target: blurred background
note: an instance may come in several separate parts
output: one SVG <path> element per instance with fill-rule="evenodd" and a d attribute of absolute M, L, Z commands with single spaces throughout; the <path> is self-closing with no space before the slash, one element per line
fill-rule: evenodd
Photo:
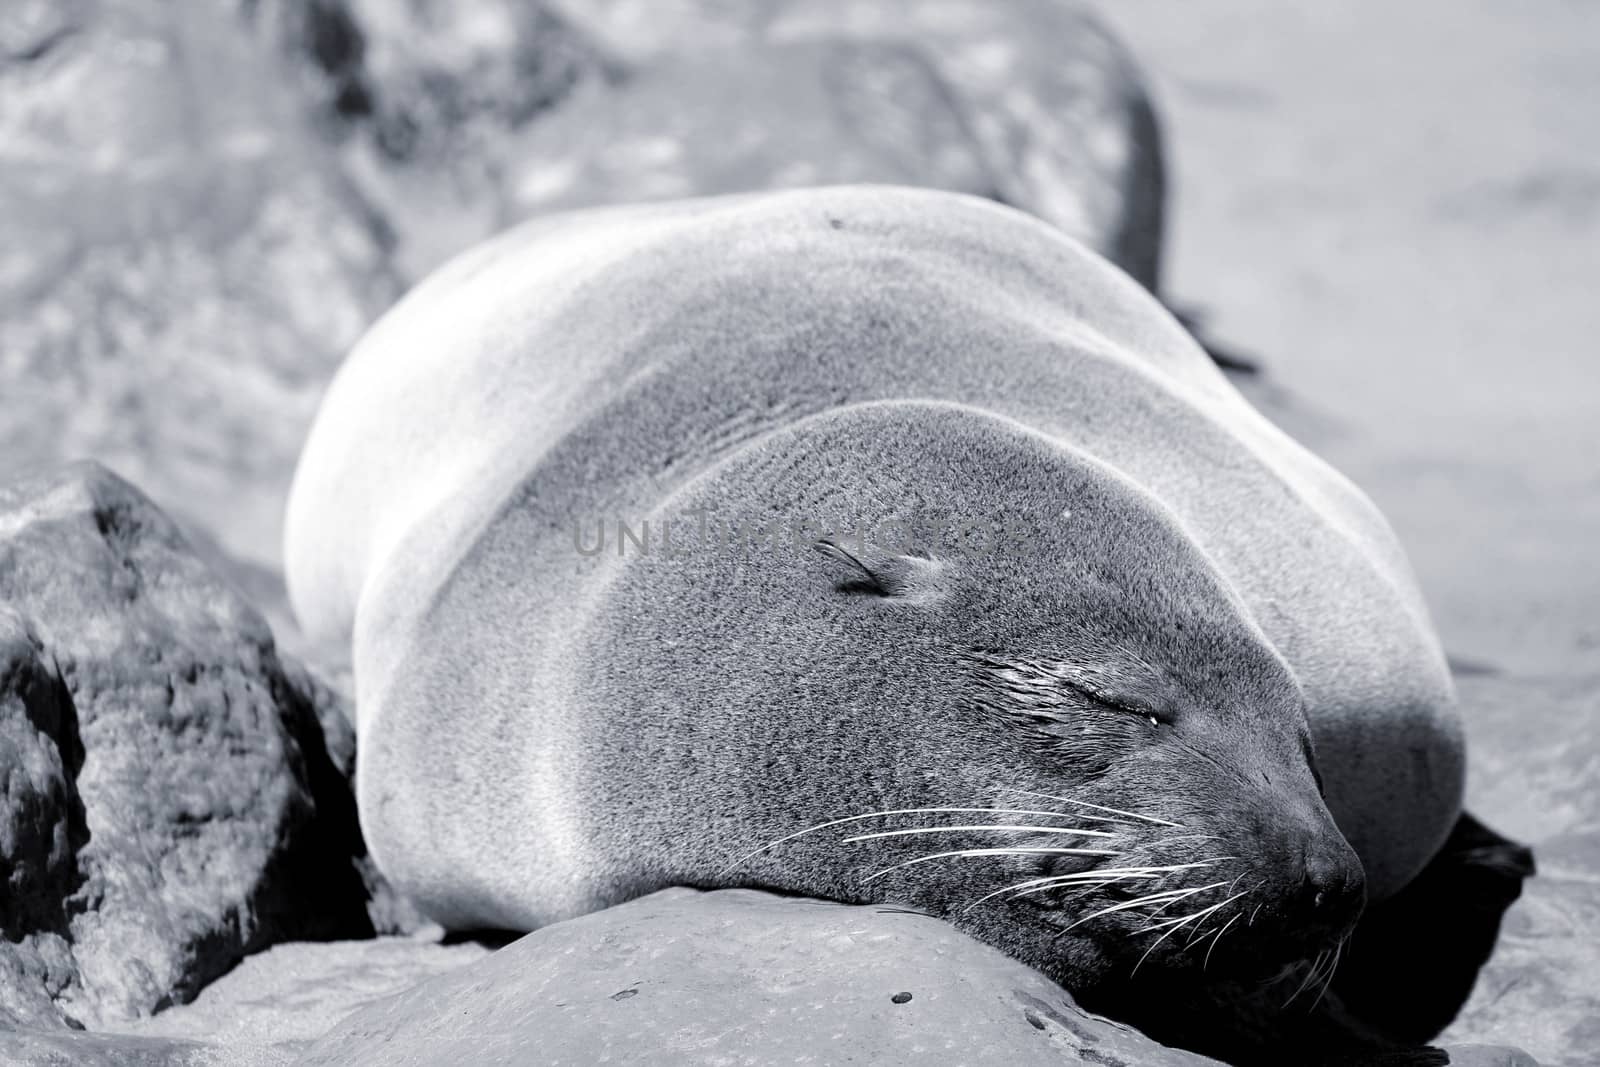
<path fill-rule="evenodd" d="M 814 3 L 779 26 L 766 0 L 0 0 L 0 481 L 80 457 L 97 457 L 147 492 L 270 618 L 281 643 L 338 673 L 335 652 L 303 648 L 285 609 L 278 572 L 281 507 L 301 438 L 341 354 L 406 287 L 453 253 L 530 214 L 583 204 L 826 180 L 896 180 L 998 195 L 1105 247 L 1123 241 L 1136 274 L 1154 221 L 1114 218 L 1116 194 L 1152 179 L 1138 136 L 1108 119 L 1144 79 L 1162 126 L 1167 194 L 1159 289 L 1213 344 L 1258 366 L 1235 381 L 1280 424 L 1353 478 L 1390 517 L 1417 570 L 1459 679 L 1472 747 L 1471 807 L 1495 828 L 1537 846 L 1541 872 L 1507 922 L 1502 948 L 1451 1037 L 1519 1043 L 1548 1063 L 1577 1062 L 1600 1043 L 1600 609 L 1600 285 L 1600 6 L 1588 0 L 1426 0 L 1292 5 L 1259 0 L 1115 0 L 1094 21 L 1069 2 L 1000 2 L 973 24 L 1011 33 L 990 57 L 969 49 L 956 75 L 914 43 L 966 34 L 974 5 L 928 0 L 911 20 L 881 15 L 882 4 Z M 1098 25 L 1108 26 L 1138 63 L 1134 69 Z M 1075 172 L 1077 145 L 1098 159 Z"/>
<path fill-rule="evenodd" d="M 1600 1012 L 1569 998 L 1600 975 L 1600 485 L 1600 5 L 1566 0 L 1297 4 L 1228 0 L 1197 9 L 1159 0 L 1121 0 L 1105 9 L 1154 82 L 1170 151 L 1170 227 L 1165 270 L 1176 302 L 1204 309 L 1208 330 L 1261 359 L 1266 389 L 1246 389 L 1275 420 L 1357 482 L 1385 512 L 1408 551 L 1453 664 L 1469 730 L 1469 806 L 1498 830 L 1535 845 L 1540 870 L 1507 920 L 1498 952 L 1448 1038 L 1519 1043 L 1543 1062 L 1578 1062 L 1600 1043 Z"/>

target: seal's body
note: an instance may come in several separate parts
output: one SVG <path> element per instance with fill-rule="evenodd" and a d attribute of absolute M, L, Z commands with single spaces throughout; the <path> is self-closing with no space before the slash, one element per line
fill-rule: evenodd
<path fill-rule="evenodd" d="M 461 257 L 415 290 L 363 339 L 330 388 L 302 457 L 288 515 L 288 582 L 298 616 L 323 641 L 353 635 L 362 825 L 381 868 L 447 926 L 530 928 L 670 884 L 763 886 L 846 900 L 896 899 L 932 909 L 1080 988 L 1136 946 L 1151 908 L 1114 908 L 1149 889 L 1240 920 L 1213 944 L 1217 957 L 1310 954 L 1349 928 L 1362 897 L 1391 895 L 1420 869 L 1457 820 L 1462 748 L 1447 671 L 1400 548 L 1369 500 L 1255 413 L 1152 297 L 1115 268 L 1042 222 L 975 197 L 884 187 L 844 187 L 597 210 L 533 221 Z M 862 529 L 910 515 L 983 532 L 988 548 L 923 527 L 863 538 Z M 774 521 L 815 535 L 755 549 L 725 533 Z M 1070 901 L 1038 894 L 968 904 L 1030 877 L 1080 890 Z M 789 836 L 832 819 L 905 809 L 820 831 Z"/>

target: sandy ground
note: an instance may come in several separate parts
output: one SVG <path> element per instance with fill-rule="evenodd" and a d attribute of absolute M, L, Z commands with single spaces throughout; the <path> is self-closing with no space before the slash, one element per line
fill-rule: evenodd
<path fill-rule="evenodd" d="M 1118 0 L 1104 9 L 1150 72 L 1167 123 L 1173 195 L 1166 280 L 1177 303 L 1203 308 L 1215 338 L 1260 357 L 1275 384 L 1255 393 L 1274 418 L 1358 482 L 1389 516 L 1413 561 L 1458 676 L 1471 753 L 1469 805 L 1502 831 L 1536 845 L 1541 871 L 1506 921 L 1500 950 L 1448 1038 L 1521 1043 L 1546 1063 L 1587 1063 L 1600 1034 L 1587 994 L 1600 960 L 1600 810 L 1593 794 L 1600 715 L 1600 190 L 1600 4 L 1583 0 L 1349 0 L 1336 4 L 1285 4 L 1271 0 Z"/>
<path fill-rule="evenodd" d="M 1259 355 L 1299 402 L 1283 420 L 1376 498 L 1408 547 L 1451 654 L 1514 672 L 1563 673 L 1600 667 L 1600 490 L 1600 4 L 1578 0 L 1349 0 L 1336 4 L 1285 4 L 1271 0 L 1118 0 L 1104 8 L 1151 74 L 1167 121 L 1174 194 L 1167 277 L 1176 299 L 1204 307 L 1218 337 Z"/>

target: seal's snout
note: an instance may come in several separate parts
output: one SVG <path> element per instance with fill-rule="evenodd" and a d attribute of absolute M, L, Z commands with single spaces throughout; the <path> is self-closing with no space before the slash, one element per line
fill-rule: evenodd
<path fill-rule="evenodd" d="M 1325 825 L 1306 826 L 1284 843 L 1287 863 L 1281 869 L 1279 917 L 1297 951 L 1320 949 L 1343 937 L 1352 928 L 1364 908 L 1366 898 L 1365 875 L 1357 854 L 1329 820 Z"/>
<path fill-rule="evenodd" d="M 1304 862 L 1304 874 L 1293 909 L 1301 923 L 1310 931 L 1329 936 L 1342 935 L 1358 918 L 1365 905 L 1365 876 L 1358 859 L 1348 844 L 1336 835 L 1330 840 L 1315 841 L 1307 849 Z"/>

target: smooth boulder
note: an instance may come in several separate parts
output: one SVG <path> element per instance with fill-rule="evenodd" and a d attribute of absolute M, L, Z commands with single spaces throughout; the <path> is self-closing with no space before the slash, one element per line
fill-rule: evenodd
<path fill-rule="evenodd" d="M 306 1065 L 444 1065 L 506 1063 L 812 1063 L 1061 1065 L 1075 1063 L 1148 1067 L 1213 1064 L 1210 1059 L 1160 1046 L 1125 1026 L 1082 1012 L 1060 986 L 929 915 L 888 907 L 858 907 L 742 890 L 703 892 L 678 888 L 541 929 L 485 958 L 355 1012 L 311 1047 L 299 1063 Z"/>
<path fill-rule="evenodd" d="M 924 61 L 950 92 L 948 103 L 957 109 L 994 185 L 993 197 L 1048 221 L 1105 255 L 1153 292 L 1159 288 L 1165 181 L 1159 126 L 1139 68 L 1102 19 L 1081 0 L 950 0 L 922 5 L 883 0 L 549 0 L 603 52 L 620 57 L 625 70 L 644 71 L 664 59 L 707 65 L 757 47 L 827 41 L 900 48 Z M 774 107 L 764 131 L 776 158 L 785 156 L 787 127 L 781 107 Z M 881 140 L 882 128 L 861 127 L 862 139 Z M 747 191 L 735 188 L 706 188 L 700 194 Z M 727 114 L 749 109 L 749 104 L 728 106 Z M 919 178 L 909 184 L 940 185 Z"/>

